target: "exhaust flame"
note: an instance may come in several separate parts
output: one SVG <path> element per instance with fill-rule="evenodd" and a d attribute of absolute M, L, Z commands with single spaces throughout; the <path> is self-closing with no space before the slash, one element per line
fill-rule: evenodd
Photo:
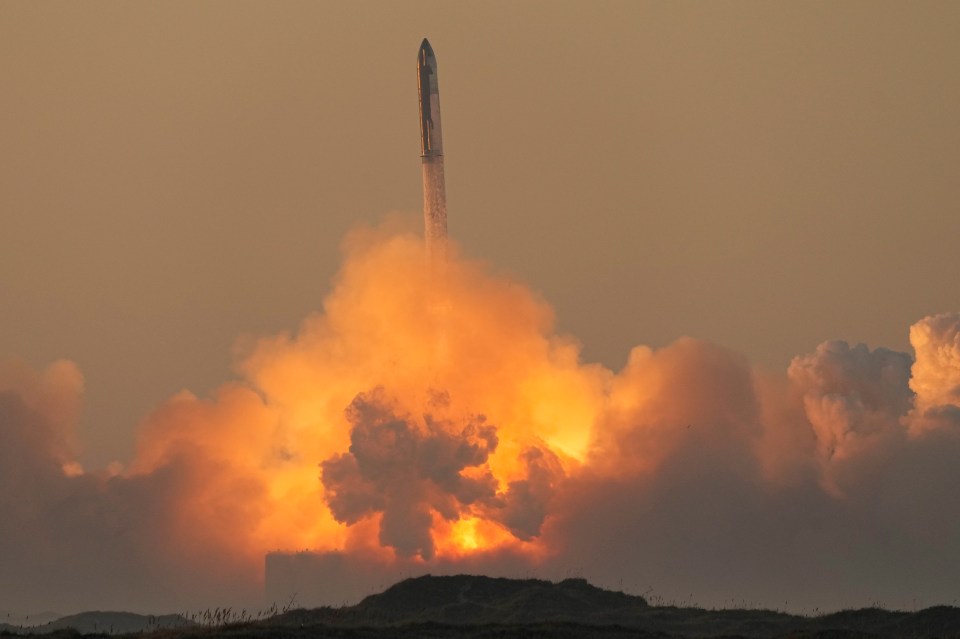
<path fill-rule="evenodd" d="M 447 212 L 445 186 L 444 160 L 441 156 L 423 157 L 422 168 L 424 199 L 424 217 L 425 241 L 428 258 L 434 260 L 444 260 L 446 255 L 446 245 L 448 237 L 447 228 Z"/>

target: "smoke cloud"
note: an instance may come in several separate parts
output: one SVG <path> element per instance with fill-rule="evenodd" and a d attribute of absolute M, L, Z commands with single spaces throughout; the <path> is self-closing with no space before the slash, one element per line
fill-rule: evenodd
<path fill-rule="evenodd" d="M 0 371 L 0 599 L 14 609 L 107 607 L 158 610 L 260 600 L 265 552 L 312 550 L 374 566 L 391 576 L 397 569 L 567 575 L 573 572 L 605 585 L 711 605 L 742 603 L 795 607 L 953 602 L 952 580 L 960 567 L 960 513 L 949 505 L 960 476 L 960 313 L 927 317 L 909 329 L 914 355 L 831 340 L 794 359 L 784 375 L 757 370 L 741 356 L 711 343 L 685 337 L 658 351 L 638 345 L 621 372 L 581 362 L 577 341 L 555 332 L 551 307 L 527 288 L 451 251 L 445 268 L 437 269 L 424 260 L 422 239 L 402 232 L 366 229 L 347 238 L 344 264 L 321 311 L 306 319 L 296 335 L 277 335 L 248 345 L 237 366 L 241 377 L 204 399 L 181 391 L 141 422 L 136 456 L 124 467 L 85 471 L 76 461 L 75 425 L 82 403 L 83 377 L 71 362 L 56 362 L 40 373 L 13 363 Z"/>
<path fill-rule="evenodd" d="M 909 386 L 916 395 L 915 405 L 910 422 L 911 432 L 916 435 L 931 429 L 950 429 L 960 426 L 960 323 L 956 314 L 942 314 L 923 319 L 910 327 L 910 340 L 917 356 Z"/>
<path fill-rule="evenodd" d="M 327 501 L 334 516 L 340 523 L 353 524 L 372 513 L 382 513 L 379 540 L 382 545 L 392 547 L 402 556 L 417 554 L 426 559 L 434 557 L 434 547 L 431 533 L 433 513 L 453 522 L 468 513 L 474 504 L 490 504 L 496 495 L 497 480 L 488 470 L 475 478 L 463 475 L 464 469 L 481 467 L 496 448 L 498 441 L 495 427 L 485 424 L 483 416 L 468 419 L 464 424 L 454 424 L 425 413 L 421 421 L 400 413 L 395 404 L 386 398 L 382 388 L 377 388 L 372 393 L 358 395 L 347 409 L 347 418 L 352 426 L 349 452 L 336 455 L 322 463 L 322 481 L 327 490 Z M 443 400 L 431 403 L 439 408 Z"/>

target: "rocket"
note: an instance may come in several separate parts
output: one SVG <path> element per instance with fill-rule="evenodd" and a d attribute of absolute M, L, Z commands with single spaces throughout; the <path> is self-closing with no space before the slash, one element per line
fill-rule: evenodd
<path fill-rule="evenodd" d="M 421 141 L 421 154 L 423 158 L 436 157 L 442 157 L 442 141 L 440 117 L 439 95 L 436 57 L 430 44 L 426 38 L 422 41 L 418 54 L 418 80 L 420 115 Z"/>
<path fill-rule="evenodd" d="M 447 230 L 446 201 L 437 66 L 436 56 L 426 37 L 421 44 L 418 54 L 418 78 L 422 168 L 424 201 L 425 242 L 427 252 L 430 257 L 442 257 L 445 253 Z"/>

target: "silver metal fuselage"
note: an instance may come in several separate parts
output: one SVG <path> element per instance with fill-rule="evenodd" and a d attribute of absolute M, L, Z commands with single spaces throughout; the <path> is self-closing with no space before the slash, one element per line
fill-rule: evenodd
<path fill-rule="evenodd" d="M 438 83 L 437 62 L 433 51 L 428 41 L 424 38 L 418 54 L 418 77 L 421 142 L 421 157 L 443 156 Z"/>
<path fill-rule="evenodd" d="M 447 226 L 446 201 L 437 66 L 436 57 L 428 41 L 424 38 L 418 54 L 418 79 L 421 137 L 421 151 L 424 197 L 425 242 L 428 255 L 432 258 L 441 257 L 446 254 Z"/>

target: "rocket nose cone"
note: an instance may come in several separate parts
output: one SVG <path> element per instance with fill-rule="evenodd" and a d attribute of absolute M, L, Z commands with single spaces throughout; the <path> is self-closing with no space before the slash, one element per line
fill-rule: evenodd
<path fill-rule="evenodd" d="M 432 48 L 430 44 L 426 38 L 424 38 L 421 44 L 419 52 L 421 55 L 426 54 L 427 57 L 433 57 L 433 52 Z"/>

